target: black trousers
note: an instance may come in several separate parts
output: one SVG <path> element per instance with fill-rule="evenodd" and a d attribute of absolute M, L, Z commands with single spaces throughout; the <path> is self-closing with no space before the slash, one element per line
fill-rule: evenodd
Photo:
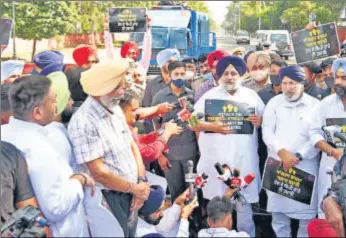
<path fill-rule="evenodd" d="M 138 218 L 137 212 L 131 212 L 130 210 L 132 198 L 132 194 L 125 193 L 114 191 L 106 190 L 102 190 L 102 192 L 111 210 L 111 211 L 118 221 L 122 228 L 124 232 L 125 237 L 135 237 L 136 233 L 137 224 Z"/>

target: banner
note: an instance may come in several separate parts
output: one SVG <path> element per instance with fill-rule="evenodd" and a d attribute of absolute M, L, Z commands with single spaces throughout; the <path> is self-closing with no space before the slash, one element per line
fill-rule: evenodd
<path fill-rule="evenodd" d="M 269 157 L 266 162 L 262 182 L 262 188 L 286 197 L 291 199 L 305 204 L 310 205 L 312 201 L 312 196 L 316 179 L 316 176 L 309 173 L 300 169 L 293 167 L 286 172 L 281 165 L 281 161 L 276 160 L 273 158 Z"/>
<path fill-rule="evenodd" d="M 144 8 L 110 8 L 109 11 L 109 28 L 110 32 L 119 33 L 142 32 L 146 32 L 147 27 L 146 16 L 146 9 Z"/>
<path fill-rule="evenodd" d="M 328 126 L 337 125 L 341 127 L 342 128 L 341 133 L 342 135 L 346 136 L 346 118 L 327 118 L 326 121 L 326 125 Z M 339 148 L 346 148 L 346 147 L 345 143 L 338 138 L 335 138 L 335 145 Z"/>
<path fill-rule="evenodd" d="M 339 44 L 337 32 L 335 23 L 331 23 L 327 24 L 324 24 L 317 27 L 312 30 L 307 30 L 305 29 L 290 33 L 293 44 L 297 64 L 313 61 L 319 59 L 325 58 L 339 54 Z"/>
<path fill-rule="evenodd" d="M 12 29 L 12 19 L 0 18 L 0 45 L 6 45 L 6 47 L 9 43 L 9 41 Z"/>
<path fill-rule="evenodd" d="M 207 99 L 205 102 L 205 120 L 209 122 L 213 122 L 216 118 L 223 117 L 222 123 L 229 125 L 229 127 L 232 131 L 232 134 L 253 134 L 254 130 L 253 124 L 248 120 L 249 115 L 255 114 L 255 108 L 249 107 L 246 103 L 242 103 L 238 102 L 225 100 Z"/>

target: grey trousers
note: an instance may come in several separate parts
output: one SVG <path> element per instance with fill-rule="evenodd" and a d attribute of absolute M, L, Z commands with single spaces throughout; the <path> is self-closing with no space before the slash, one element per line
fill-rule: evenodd
<path fill-rule="evenodd" d="M 187 165 L 187 161 L 189 160 L 193 160 L 194 164 L 194 172 L 196 172 L 196 159 L 195 157 L 184 160 L 169 160 L 172 165 L 172 167 L 166 172 L 164 172 L 167 182 L 170 194 L 171 194 L 171 201 L 174 202 L 177 197 L 181 194 L 187 189 L 187 185 L 185 182 L 185 174 L 188 173 Z"/>
<path fill-rule="evenodd" d="M 115 191 L 106 190 L 102 190 L 102 192 L 111 210 L 111 211 L 118 221 L 122 228 L 124 232 L 125 237 L 135 237 L 137 225 L 138 217 L 137 211 L 135 212 L 131 212 L 130 210 L 132 198 L 132 195 L 127 193 L 123 193 Z"/>

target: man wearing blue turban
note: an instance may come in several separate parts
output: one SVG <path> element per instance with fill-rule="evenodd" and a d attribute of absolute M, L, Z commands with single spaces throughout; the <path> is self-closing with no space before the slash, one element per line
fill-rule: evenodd
<path fill-rule="evenodd" d="M 223 196 L 226 189 L 224 185 L 217 177 L 217 173 L 213 165 L 217 162 L 231 166 L 233 168 L 239 168 L 242 174 L 254 173 L 256 177 L 254 181 L 245 189 L 241 191 L 248 203 L 255 203 L 259 202 L 260 182 L 257 131 L 255 128 L 252 134 L 237 134 L 233 132 L 238 126 L 234 124 L 230 125 L 224 125 L 220 122 L 208 122 L 202 121 L 193 129 L 199 132 L 199 145 L 201 157 L 197 166 L 197 170 L 198 174 L 205 173 L 209 175 L 208 184 L 203 190 L 203 197 L 210 200 L 216 196 Z M 234 103 L 244 105 L 251 115 L 247 118 L 256 129 L 261 125 L 262 115 L 264 111 L 264 104 L 256 92 L 241 85 L 242 79 L 247 71 L 247 67 L 243 59 L 237 56 L 225 56 L 219 60 L 216 66 L 216 72 L 219 78 L 219 85 L 209 90 L 199 99 L 195 105 L 195 113 L 202 113 L 206 116 L 206 104 L 207 100 L 219 100 L 224 101 L 225 105 L 231 105 L 230 100 Z M 251 206 L 243 206 L 241 202 L 236 199 L 237 221 L 237 225 L 238 231 L 242 231 L 248 233 L 251 237 L 255 237 L 255 227 L 253 219 Z M 205 133 L 211 131 L 216 133 Z"/>
<path fill-rule="evenodd" d="M 337 143 L 337 148 L 332 147 L 327 142 L 322 127 L 327 125 L 329 126 L 333 126 L 337 125 L 342 127 L 345 126 L 346 116 L 346 59 L 340 58 L 333 62 L 332 69 L 335 78 L 334 87 L 335 94 L 333 94 L 323 99 L 317 107 L 313 116 L 313 120 L 310 126 L 310 131 L 309 135 L 312 144 L 323 152 L 318 177 L 318 205 L 322 203 L 323 199 L 331 185 L 330 175 L 327 174 L 329 168 L 333 168 L 336 162 L 342 156 L 345 146 L 341 143 Z M 319 218 L 325 218 L 325 215 L 322 210 L 319 210 Z"/>
<path fill-rule="evenodd" d="M 281 83 L 282 93 L 272 98 L 267 104 L 263 118 L 262 130 L 263 138 L 268 150 L 268 158 L 280 161 L 283 165 L 284 169 L 287 170 L 293 167 L 301 169 L 316 176 L 318 172 L 318 159 L 319 151 L 310 143 L 308 134 L 311 117 L 314 107 L 318 105 L 319 101 L 313 97 L 304 92 L 304 86 L 307 82 L 305 79 L 305 72 L 303 68 L 299 66 L 287 66 L 280 69 L 279 74 Z M 277 193 L 266 191 L 268 196 L 267 210 L 272 212 L 272 227 L 277 237 L 291 237 L 291 218 L 299 219 L 299 228 L 297 237 L 307 237 L 307 227 L 310 221 L 316 217 L 317 211 L 317 193 L 314 189 L 310 205 L 305 204 L 283 196 Z M 310 213 L 302 213 L 303 210 L 308 210 Z M 267 170 L 271 168 L 267 167 Z"/>
<path fill-rule="evenodd" d="M 34 56 L 34 63 L 36 67 L 35 72 L 36 70 L 36 74 L 38 74 L 46 76 L 50 74 L 51 73 L 59 71 L 63 71 L 64 66 L 63 59 L 64 61 L 64 56 L 61 52 L 52 50 L 49 50 L 41 52 Z"/>

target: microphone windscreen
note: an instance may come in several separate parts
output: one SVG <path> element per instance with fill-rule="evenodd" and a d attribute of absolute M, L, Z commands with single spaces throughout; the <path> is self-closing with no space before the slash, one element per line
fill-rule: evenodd
<path fill-rule="evenodd" d="M 244 177 L 245 184 L 246 183 L 247 184 L 251 184 L 254 179 L 255 179 L 255 175 L 252 173 L 249 174 Z"/>

